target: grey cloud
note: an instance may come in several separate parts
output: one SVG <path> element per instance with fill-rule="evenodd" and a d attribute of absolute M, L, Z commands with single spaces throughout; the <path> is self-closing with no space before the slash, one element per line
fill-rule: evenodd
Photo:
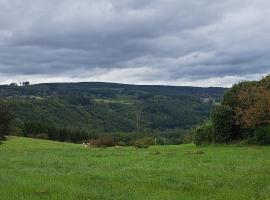
<path fill-rule="evenodd" d="M 270 13 L 270 3 L 266 0 L 259 0 L 255 2 L 251 0 L 244 1 L 236 0 L 221 1 L 211 0 L 191 1 L 167 0 L 116 0 L 57 0 L 53 1 L 39 0 L 34 1 L 30 0 L 0 0 L 0 74 L 5 74 L 36 77 L 41 76 L 67 77 L 91 81 L 96 76 L 102 81 L 111 81 L 107 77 L 118 69 L 127 77 L 117 78 L 118 82 L 128 82 L 127 76 L 133 81 L 171 83 L 175 80 L 193 79 L 197 81 L 230 76 L 241 77 L 248 77 L 255 74 L 265 74 L 270 72 L 269 62 L 270 40 L 268 33 L 270 29 L 270 23 L 267 19 Z"/>

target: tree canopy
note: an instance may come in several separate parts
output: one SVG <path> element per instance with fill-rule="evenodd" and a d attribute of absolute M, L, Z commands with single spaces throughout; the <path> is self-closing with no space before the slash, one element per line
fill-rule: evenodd
<path fill-rule="evenodd" d="M 268 126 L 270 125 L 270 76 L 268 76 L 259 81 L 246 81 L 235 85 L 229 90 L 225 93 L 224 98 L 221 105 L 214 107 L 211 116 L 211 121 L 213 124 L 213 135 L 214 133 L 213 141 L 220 143 L 227 142 L 235 140 L 245 140 L 256 143 L 263 144 L 269 143 L 270 133 Z"/>

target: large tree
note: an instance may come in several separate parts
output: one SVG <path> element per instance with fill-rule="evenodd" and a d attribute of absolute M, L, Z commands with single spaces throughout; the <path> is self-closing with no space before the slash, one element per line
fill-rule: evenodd
<path fill-rule="evenodd" d="M 225 143 L 237 140 L 245 139 L 251 142 L 254 142 L 258 144 L 269 144 L 270 138 L 269 128 L 270 126 L 270 76 L 268 76 L 259 81 L 242 82 L 235 85 L 229 90 L 225 94 L 221 105 L 218 105 L 213 108 L 211 115 L 211 120 L 212 126 L 211 131 L 204 131 L 206 126 L 199 127 L 195 133 L 201 133 L 194 136 L 202 136 L 195 138 L 200 141 L 204 140 L 209 133 L 213 134 L 211 138 L 212 142 L 219 143 Z"/>
<path fill-rule="evenodd" d="M 248 88 L 245 88 L 238 93 L 238 97 L 237 101 L 242 103 L 240 105 L 236 107 L 235 112 L 235 120 L 237 124 L 244 128 L 254 129 L 255 128 L 262 125 L 269 124 L 270 122 L 270 90 L 269 90 L 264 86 L 258 84 L 257 86 L 253 86 Z"/>
<path fill-rule="evenodd" d="M 270 124 L 270 76 L 268 76 L 261 80 L 262 81 L 242 82 L 234 86 L 224 95 L 224 99 L 222 104 L 231 107 L 233 111 L 233 115 L 234 125 L 242 129 L 253 129 L 261 125 Z"/>

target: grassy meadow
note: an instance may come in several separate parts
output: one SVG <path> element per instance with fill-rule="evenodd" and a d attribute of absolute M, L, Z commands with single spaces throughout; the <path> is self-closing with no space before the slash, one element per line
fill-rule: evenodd
<path fill-rule="evenodd" d="M 148 149 L 137 149 L 132 147 L 122 148 L 90 149 L 80 145 L 24 138 L 10 137 L 0 148 L 0 200 L 7 200 L 85 200 L 89 199 L 94 200 L 167 200 L 221 200 L 225 199 L 232 200 L 270 200 L 270 147 L 242 146 L 216 146 L 196 147 L 192 145 L 166 146 L 155 146 Z"/>

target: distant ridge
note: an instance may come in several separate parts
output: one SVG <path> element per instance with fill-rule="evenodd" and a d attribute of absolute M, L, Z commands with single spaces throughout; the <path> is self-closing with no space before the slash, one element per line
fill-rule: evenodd
<path fill-rule="evenodd" d="M 159 85 L 138 85 L 117 83 L 101 82 L 76 82 L 72 83 L 43 83 L 26 86 L 18 86 L 0 85 L 0 96 L 25 95 L 48 95 L 57 94 L 61 95 L 65 93 L 66 94 L 72 94 L 76 93 L 84 95 L 89 95 L 98 91 L 103 92 L 113 92 L 117 94 L 124 93 L 124 94 L 129 93 L 141 92 L 146 93 L 158 95 L 199 95 L 199 96 L 208 94 L 215 97 L 220 97 L 224 92 L 227 88 L 217 87 L 203 87 L 181 86 Z"/>

